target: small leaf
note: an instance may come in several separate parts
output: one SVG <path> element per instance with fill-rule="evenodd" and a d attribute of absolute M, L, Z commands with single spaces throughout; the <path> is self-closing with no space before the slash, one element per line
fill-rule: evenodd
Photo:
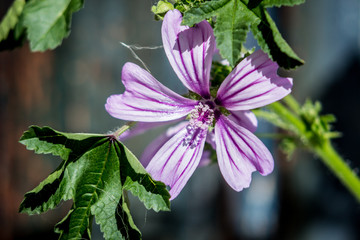
<path fill-rule="evenodd" d="M 174 6 L 170 3 L 166 1 L 159 1 L 156 6 L 152 6 L 151 10 L 155 15 L 155 19 L 158 20 L 163 20 L 164 16 L 169 10 L 173 10 L 174 8 Z"/>
<path fill-rule="evenodd" d="M 70 32 L 71 18 L 72 14 L 82 8 L 84 0 L 31 0 L 25 5 L 24 14 L 24 26 L 27 28 L 28 38 L 30 42 L 30 47 L 32 51 L 44 51 L 48 49 L 53 49 L 61 44 L 62 40 L 68 36 Z"/>
<path fill-rule="evenodd" d="M 73 199 L 73 207 L 66 217 L 56 225 L 55 231 L 60 233 L 60 239 L 77 239 L 82 238 L 89 239 L 91 235 L 91 222 L 94 217 L 106 239 L 130 239 L 141 239 L 141 234 L 133 222 L 129 209 L 125 200 L 124 190 L 129 190 L 142 201 L 148 209 L 161 210 L 169 210 L 170 204 L 169 200 L 170 196 L 164 184 L 152 179 L 135 156 L 121 143 L 114 136 L 95 134 L 83 134 L 63 133 L 47 127 L 41 128 L 33 125 L 29 130 L 24 133 L 19 141 L 29 149 L 39 153 L 51 154 L 62 157 L 63 161 L 57 169 L 37 187 L 26 194 L 19 211 L 30 214 L 37 214 L 56 207 L 62 201 Z"/>

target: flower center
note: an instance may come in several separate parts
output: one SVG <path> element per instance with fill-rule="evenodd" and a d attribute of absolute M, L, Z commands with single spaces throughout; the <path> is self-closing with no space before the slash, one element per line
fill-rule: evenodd
<path fill-rule="evenodd" d="M 206 134 L 208 127 L 212 125 L 214 118 L 214 110 L 210 108 L 208 104 L 205 104 L 200 102 L 190 113 L 189 115 L 190 119 L 189 120 L 189 124 L 187 127 L 187 133 L 183 141 L 183 145 L 186 146 L 190 146 L 190 148 L 192 148 L 196 147 L 203 138 L 206 137 Z"/>
<path fill-rule="evenodd" d="M 208 128 L 212 123 L 214 118 L 214 110 L 210 108 L 208 104 L 204 104 L 200 102 L 190 113 L 190 118 L 189 123 L 191 127 L 196 128 L 200 128 L 204 130 Z"/>

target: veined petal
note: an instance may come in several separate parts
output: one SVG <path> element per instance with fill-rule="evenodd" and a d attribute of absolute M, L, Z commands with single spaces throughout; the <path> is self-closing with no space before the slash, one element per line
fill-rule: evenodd
<path fill-rule="evenodd" d="M 189 132 L 187 127 L 185 127 L 175 135 L 159 149 L 146 168 L 146 169 L 152 176 L 155 179 L 163 182 L 171 187 L 170 191 L 171 199 L 174 199 L 180 192 L 199 164 L 203 151 L 206 136 L 205 135 L 207 130 L 197 129 L 199 131 L 195 134 L 191 133 L 193 142 L 189 143 L 184 139 L 188 137 Z"/>
<path fill-rule="evenodd" d="M 217 104 L 225 107 L 226 109 L 234 111 L 241 110 L 248 110 L 264 106 L 279 100 L 287 95 L 291 92 L 292 82 L 292 78 L 284 78 L 277 75 L 278 65 L 277 63 L 272 61 L 263 51 L 258 50 L 240 62 L 226 78 L 221 85 L 217 93 L 217 97 L 215 100 Z"/>
<path fill-rule="evenodd" d="M 231 114 L 227 117 L 230 119 L 240 126 L 244 127 L 250 131 L 253 132 L 255 132 L 257 128 L 258 122 L 256 117 L 254 113 L 248 110 L 244 110 L 246 111 L 230 111 Z"/>
<path fill-rule="evenodd" d="M 171 10 L 165 15 L 162 26 L 162 36 L 164 49 L 171 65 L 179 78 L 188 89 L 199 94 L 200 95 L 205 98 L 210 98 L 209 86 L 210 86 L 209 80 L 213 54 L 215 49 L 215 40 L 212 28 L 207 21 L 203 21 L 191 28 L 181 25 L 182 19 L 181 13 L 177 10 Z"/>
<path fill-rule="evenodd" d="M 143 165 L 145 168 L 149 163 L 150 161 L 164 144 L 168 141 L 177 133 L 187 126 L 188 122 L 189 121 L 182 121 L 182 122 L 177 124 L 177 125 L 170 127 L 162 134 L 153 140 L 145 149 L 140 159 L 140 161 Z"/>
<path fill-rule="evenodd" d="M 207 134 L 206 142 L 211 145 L 214 150 L 216 150 L 215 134 L 213 129 L 212 131 Z"/>
<path fill-rule="evenodd" d="M 148 165 L 150 161 L 153 157 L 166 142 L 168 141 L 177 133 L 182 129 L 188 125 L 188 121 L 182 121 L 176 125 L 168 128 L 165 132 L 152 141 L 145 149 L 141 157 L 140 156 L 140 161 L 145 168 Z M 211 160 L 210 157 L 212 152 L 208 151 L 204 151 L 200 160 L 199 167 L 205 166 L 209 164 L 210 164 Z M 206 139 L 207 142 L 209 138 L 209 133 Z M 214 144 L 215 147 L 215 140 L 213 140 Z"/>
<path fill-rule="evenodd" d="M 272 172 L 274 165 L 272 155 L 266 147 L 255 135 L 245 128 L 238 125 L 226 117 L 224 116 L 220 116 L 216 123 L 215 127 L 216 149 L 220 171 L 227 182 L 234 190 L 239 191 L 250 186 L 251 178 L 252 171 L 258 170 L 262 175 L 266 175 Z"/>
<path fill-rule="evenodd" d="M 197 103 L 197 101 L 183 97 L 169 89 L 156 80 L 151 74 L 135 64 L 131 63 L 126 63 L 123 68 L 122 73 L 122 81 L 126 89 L 124 93 L 119 95 L 113 95 L 108 98 L 105 107 L 109 114 L 116 118 L 132 121 L 151 122 L 159 122 L 177 119 L 187 115 Z"/>
<path fill-rule="evenodd" d="M 209 165 L 210 163 L 211 165 L 211 151 L 209 150 L 204 150 L 201 158 L 198 167 L 204 167 Z"/>

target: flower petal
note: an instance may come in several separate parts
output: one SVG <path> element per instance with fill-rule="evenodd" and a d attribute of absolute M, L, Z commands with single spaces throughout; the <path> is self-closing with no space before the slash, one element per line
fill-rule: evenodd
<path fill-rule="evenodd" d="M 257 128 L 258 122 L 256 117 L 254 113 L 250 111 L 245 111 L 247 110 L 243 111 L 230 111 L 231 115 L 228 116 L 229 118 L 237 124 L 247 129 L 252 132 L 255 132 Z"/>
<path fill-rule="evenodd" d="M 238 110 L 248 110 L 264 106 L 279 100 L 287 95 L 291 92 L 292 82 L 292 78 L 284 78 L 277 75 L 278 65 L 277 63 L 272 61 L 263 51 L 259 50 L 242 60 L 226 78 L 221 85 L 219 89 L 215 100 L 217 104 L 225 107 L 226 109 L 235 111 Z"/>
<path fill-rule="evenodd" d="M 201 158 L 198 167 L 204 167 L 210 165 L 212 160 L 211 159 L 211 151 L 209 150 L 204 150 Z"/>
<path fill-rule="evenodd" d="M 174 199 L 180 192 L 199 164 L 203 151 L 206 135 L 206 130 L 202 130 L 198 129 L 200 132 L 193 136 L 193 140 L 198 136 L 200 136 L 194 144 L 186 144 L 184 140 L 188 135 L 188 127 L 185 127 L 175 135 L 159 149 L 148 165 L 146 169 L 152 176 L 155 179 L 163 182 L 171 187 L 170 191 L 171 199 Z"/>
<path fill-rule="evenodd" d="M 209 146 L 213 146 L 212 147 L 215 151 L 216 149 L 215 134 L 213 129 L 211 132 L 208 132 L 206 140 L 207 143 L 211 145 Z"/>
<path fill-rule="evenodd" d="M 172 137 L 182 129 L 186 127 L 188 123 L 188 121 L 182 121 L 182 122 L 174 126 L 170 127 L 162 134 L 152 141 L 145 149 L 141 157 L 140 156 L 140 161 L 145 168 L 148 165 L 150 161 L 153 157 L 165 143 L 171 139 Z"/>
<path fill-rule="evenodd" d="M 213 55 L 215 48 L 215 40 L 212 28 L 207 21 L 203 21 L 191 28 L 181 25 L 182 19 L 181 13 L 177 10 L 171 10 L 165 15 L 162 26 L 162 36 L 164 49 L 171 65 L 179 78 L 188 89 L 199 94 L 200 95 L 205 98 L 210 98 L 209 85 L 210 73 Z"/>
<path fill-rule="evenodd" d="M 156 80 L 152 75 L 137 65 L 132 63 L 126 63 L 123 68 L 122 73 L 122 81 L 126 90 L 123 94 L 110 96 L 107 100 L 105 107 L 109 114 L 116 118 L 133 121 L 152 122 L 159 122 L 172 120 L 180 118 L 188 114 L 197 103 L 197 101 L 185 98 L 169 89 Z"/>
<path fill-rule="evenodd" d="M 215 125 L 216 149 L 220 171 L 227 182 L 234 190 L 239 191 L 250 186 L 251 178 L 251 173 L 256 170 L 260 172 L 262 175 L 266 175 L 272 172 L 274 165 L 272 155 L 266 147 L 255 135 L 245 128 L 238 125 L 226 117 L 221 115 Z"/>
<path fill-rule="evenodd" d="M 140 161 L 145 168 L 148 165 L 150 161 L 153 157 L 166 142 L 168 141 L 177 133 L 182 129 L 187 126 L 188 122 L 189 121 L 182 121 L 176 125 L 168 128 L 165 132 L 152 141 L 145 149 L 141 157 L 140 156 Z M 199 167 L 205 166 L 210 164 L 211 162 L 211 152 L 209 151 L 204 150 L 204 151 L 200 160 Z M 206 139 L 207 142 L 209 138 L 209 133 Z M 213 142 L 214 142 L 215 145 L 215 139 Z"/>

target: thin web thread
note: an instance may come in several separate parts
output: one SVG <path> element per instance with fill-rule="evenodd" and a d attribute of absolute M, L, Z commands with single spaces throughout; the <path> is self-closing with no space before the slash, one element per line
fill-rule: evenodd
<path fill-rule="evenodd" d="M 128 45 L 122 42 L 120 42 L 120 44 L 129 49 L 132 54 L 134 58 L 141 62 L 141 63 L 148 72 L 151 73 L 147 66 L 141 58 L 136 54 L 134 50 L 154 50 L 159 49 L 164 47 L 162 46 L 142 46 L 132 45 Z"/>

